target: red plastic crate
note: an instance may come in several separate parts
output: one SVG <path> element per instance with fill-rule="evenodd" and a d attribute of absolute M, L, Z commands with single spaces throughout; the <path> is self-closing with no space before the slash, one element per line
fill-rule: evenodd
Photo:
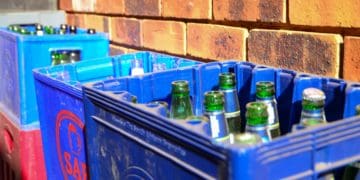
<path fill-rule="evenodd" d="M 0 112 L 0 175 L 0 179 L 22 179 L 26 180 L 31 179 L 37 180 L 46 179 L 46 175 L 43 152 L 40 129 L 32 130 L 27 130 L 25 131 L 20 129 L 2 112 Z"/>

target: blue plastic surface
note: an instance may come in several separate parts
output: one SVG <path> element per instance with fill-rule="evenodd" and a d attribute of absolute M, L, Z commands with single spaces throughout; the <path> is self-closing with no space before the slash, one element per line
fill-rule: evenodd
<path fill-rule="evenodd" d="M 341 119 L 355 115 L 353 111 L 346 110 L 360 103 L 360 98 L 355 99 L 360 93 L 360 84 L 352 84 L 341 80 L 297 73 L 289 70 L 260 66 L 244 62 L 225 62 L 221 63 L 209 63 L 188 69 L 149 74 L 141 77 L 120 78 L 112 80 L 86 84 L 83 86 L 85 109 L 87 153 L 90 178 L 95 179 L 103 177 L 116 178 L 141 177 L 145 179 L 170 179 L 174 177 L 181 179 L 195 179 L 199 178 L 210 179 L 278 179 L 282 178 L 305 179 L 316 179 L 324 173 L 331 172 L 352 162 L 360 160 L 360 150 L 355 147 L 360 147 L 360 117 Z M 274 81 L 276 87 L 281 129 L 284 135 L 267 144 L 259 144 L 248 147 L 215 142 L 208 133 L 209 124 L 204 122 L 199 124 L 182 121 L 174 121 L 165 117 L 164 108 L 160 106 L 149 106 L 145 103 L 156 100 L 170 101 L 171 89 L 171 82 L 175 80 L 188 80 L 193 105 L 197 116 L 202 114 L 203 92 L 210 90 L 216 90 L 218 86 L 218 73 L 232 71 L 236 73 L 242 117 L 244 117 L 244 108 L 246 103 L 255 99 L 254 95 L 256 82 L 260 80 Z M 327 97 L 325 109 L 328 120 L 334 122 L 290 133 L 292 127 L 299 119 L 298 113 L 302 110 L 299 104 L 302 89 L 307 87 L 315 87 L 320 88 L 326 93 Z M 138 105 L 130 102 L 130 96 L 138 96 Z"/>
<path fill-rule="evenodd" d="M 104 57 L 108 55 L 109 49 L 109 41 L 107 35 L 103 33 L 87 34 L 85 30 L 79 28 L 77 34 L 57 35 L 45 35 L 41 36 L 29 35 L 23 35 L 9 31 L 4 28 L 0 28 L 0 109 L 6 113 L 17 125 L 23 129 L 34 129 L 39 128 L 39 124 L 36 101 L 34 82 L 32 74 L 32 69 L 35 68 L 48 66 L 52 64 L 51 52 L 57 50 L 80 50 L 81 60 L 88 60 L 93 58 Z M 26 28 L 34 28 L 30 26 Z"/>
<path fill-rule="evenodd" d="M 85 61 L 72 64 L 62 65 L 42 68 L 34 70 L 34 74 L 39 111 L 40 123 L 41 128 L 47 173 L 49 179 L 70 179 L 75 178 L 86 179 L 86 162 L 85 147 L 83 129 L 85 123 L 82 96 L 81 84 L 101 80 L 105 80 L 110 81 L 115 78 L 126 76 L 130 75 L 131 63 L 135 58 L 142 61 L 145 73 L 152 72 L 153 63 L 163 63 L 168 69 L 179 68 L 191 68 L 187 66 L 194 66 L 200 64 L 200 62 L 168 55 L 149 52 L 138 52 L 136 53 L 97 59 L 90 61 Z M 78 173 L 74 173 L 76 168 Z"/>

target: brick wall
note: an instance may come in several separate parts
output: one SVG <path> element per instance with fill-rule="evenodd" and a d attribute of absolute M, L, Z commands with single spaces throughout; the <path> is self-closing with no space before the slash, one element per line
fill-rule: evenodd
<path fill-rule="evenodd" d="M 66 10 L 68 14 L 67 18 L 69 23 L 84 27 L 89 27 L 108 32 L 112 43 L 111 52 L 115 54 L 140 50 L 150 50 L 188 57 L 206 61 L 235 59 L 239 61 L 247 60 L 247 61 L 279 67 L 289 68 L 305 72 L 341 78 L 354 81 L 360 81 L 360 18 L 358 14 L 359 0 L 340 1 L 336 0 L 203 0 L 59 0 L 60 9 Z"/>

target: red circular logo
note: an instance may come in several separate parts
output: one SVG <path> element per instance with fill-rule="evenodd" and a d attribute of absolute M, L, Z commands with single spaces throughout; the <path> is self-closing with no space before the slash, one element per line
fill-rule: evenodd
<path fill-rule="evenodd" d="M 58 158 L 60 162 L 61 170 L 63 174 L 65 179 L 87 179 L 86 165 L 85 158 L 85 149 L 83 134 L 84 125 L 80 118 L 73 113 L 67 110 L 61 110 L 58 114 L 56 120 L 56 140 L 57 152 Z"/>

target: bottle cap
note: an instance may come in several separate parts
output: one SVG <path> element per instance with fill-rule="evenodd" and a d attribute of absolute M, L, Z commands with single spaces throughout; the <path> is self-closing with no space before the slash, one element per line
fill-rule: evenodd
<path fill-rule="evenodd" d="M 96 30 L 91 28 L 87 30 L 87 33 L 90 34 L 96 34 Z"/>
<path fill-rule="evenodd" d="M 232 89 L 235 88 L 236 84 L 235 78 L 235 74 L 234 73 L 230 73 L 229 72 L 225 73 L 220 73 L 219 78 L 219 83 L 220 89 L 224 90 L 228 89 Z"/>
<path fill-rule="evenodd" d="M 317 110 L 323 108 L 325 103 L 325 95 L 323 91 L 319 89 L 315 88 L 307 88 L 303 91 L 302 96 L 302 106 L 304 110 Z"/>
<path fill-rule="evenodd" d="M 37 31 L 42 31 L 43 30 L 43 26 L 40 24 L 36 24 L 35 29 Z"/>
<path fill-rule="evenodd" d="M 247 109 L 245 116 L 246 116 L 247 124 L 251 126 L 263 126 L 268 124 L 268 116 L 267 105 L 261 102 L 251 102 L 246 104 L 246 111 Z"/>
<path fill-rule="evenodd" d="M 69 27 L 70 34 L 71 33 L 76 34 L 77 32 L 77 27 L 72 25 L 72 26 Z"/>
<path fill-rule="evenodd" d="M 61 30 L 67 30 L 68 29 L 68 25 L 66 24 L 61 24 L 60 27 Z"/>
<path fill-rule="evenodd" d="M 315 88 L 306 88 L 303 92 L 303 100 L 314 101 L 324 101 L 325 99 L 325 95 L 323 91 L 319 89 Z"/>
<path fill-rule="evenodd" d="M 219 111 L 223 111 L 224 109 L 224 96 L 222 92 L 218 91 L 208 91 L 204 93 L 205 98 L 204 102 L 205 110 L 208 112 Z"/>
<path fill-rule="evenodd" d="M 270 81 L 260 81 L 256 83 L 256 96 L 259 98 L 266 98 L 274 96 L 275 92 L 274 83 Z"/>

